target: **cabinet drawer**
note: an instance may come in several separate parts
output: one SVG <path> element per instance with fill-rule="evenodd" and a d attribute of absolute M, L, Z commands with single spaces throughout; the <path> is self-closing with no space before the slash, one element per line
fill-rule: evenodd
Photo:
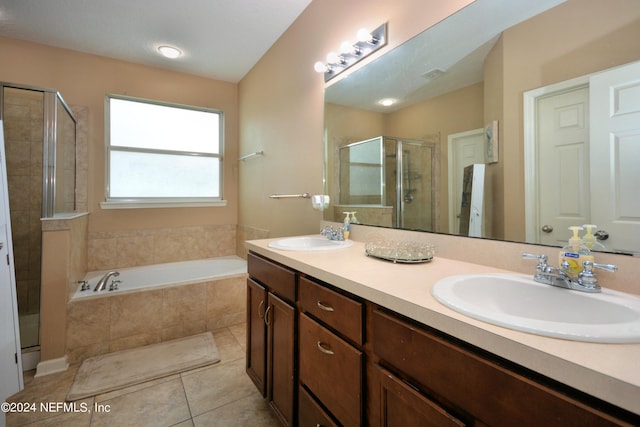
<path fill-rule="evenodd" d="M 363 304 L 327 288 L 302 276 L 299 281 L 299 297 L 301 309 L 311 314 L 357 344 L 362 345 L 363 341 Z"/>
<path fill-rule="evenodd" d="M 300 314 L 299 329 L 299 379 L 322 403 L 343 426 L 356 426 L 361 425 L 362 417 L 362 396 L 363 356 L 361 352 L 304 314 Z"/>
<path fill-rule="evenodd" d="M 380 372 L 381 410 L 380 415 L 383 427 L 404 427 L 408 426 L 435 427 L 461 427 L 465 424 L 451 415 L 438 405 L 395 377 L 384 369 L 378 367 Z"/>
<path fill-rule="evenodd" d="M 296 299 L 296 276 L 295 272 L 250 252 L 247 257 L 248 271 L 249 276 L 255 279 L 268 287 L 270 291 L 291 303 L 294 303 Z"/>
<path fill-rule="evenodd" d="M 299 398 L 298 427 L 339 427 L 333 421 L 315 401 L 303 387 L 300 386 L 298 394 Z"/>
<path fill-rule="evenodd" d="M 625 425 L 612 417 L 543 384 L 526 377 L 481 355 L 446 339 L 414 326 L 384 312 L 375 311 L 373 315 L 373 350 L 382 362 L 410 377 L 412 382 L 449 402 L 456 407 L 489 425 L 502 426 L 598 426 Z"/>

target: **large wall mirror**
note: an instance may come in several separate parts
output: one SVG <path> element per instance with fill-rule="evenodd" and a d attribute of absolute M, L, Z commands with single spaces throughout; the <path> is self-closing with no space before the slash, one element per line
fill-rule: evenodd
<path fill-rule="evenodd" d="M 475 236 L 494 239 L 563 246 L 570 237 L 569 226 L 597 225 L 598 249 L 622 253 L 640 253 L 640 65 L 640 5 L 637 0 L 478 0 L 346 77 L 328 83 L 325 92 L 326 191 L 333 202 L 323 215 L 326 220 L 341 221 L 346 211 L 356 211 L 360 224 Z M 470 193 L 480 201 L 477 208 L 463 209 Z M 358 198 L 344 192 L 361 191 Z M 389 26 L 389 37 L 393 37 L 393 25 Z M 468 223 L 475 223 L 472 234 Z M 376 152 L 366 153 L 367 146 Z"/>

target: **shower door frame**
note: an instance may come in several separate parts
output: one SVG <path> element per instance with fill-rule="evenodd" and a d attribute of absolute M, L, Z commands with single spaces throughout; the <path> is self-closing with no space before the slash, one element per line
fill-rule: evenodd
<path fill-rule="evenodd" d="M 4 89 L 9 88 L 23 90 L 42 92 L 44 96 L 43 106 L 44 114 L 43 153 L 43 169 L 42 218 L 51 218 L 55 216 L 56 184 L 55 168 L 57 157 L 57 142 L 56 144 L 58 117 L 58 111 L 57 106 L 59 102 L 71 119 L 77 128 L 77 120 L 71 109 L 62 97 L 59 91 L 52 89 L 28 85 L 17 84 L 0 81 L 0 120 L 4 120 Z M 74 195 L 76 192 L 76 183 L 74 177 Z M 77 131 L 75 139 L 77 145 Z"/>

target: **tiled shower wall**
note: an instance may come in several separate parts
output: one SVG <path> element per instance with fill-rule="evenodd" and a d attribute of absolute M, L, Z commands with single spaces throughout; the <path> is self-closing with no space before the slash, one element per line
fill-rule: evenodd
<path fill-rule="evenodd" d="M 190 260 L 235 255 L 236 251 L 236 224 L 216 225 L 124 231 L 104 232 L 90 232 L 88 239 L 88 270 L 92 271 Z"/>
<path fill-rule="evenodd" d="M 21 315 L 38 313 L 40 306 L 41 245 L 42 181 L 43 136 L 44 128 L 43 96 L 41 92 L 20 91 L 16 94 L 11 90 L 5 90 L 4 125 L 7 155 L 7 169 L 13 237 L 17 292 L 19 311 Z"/>

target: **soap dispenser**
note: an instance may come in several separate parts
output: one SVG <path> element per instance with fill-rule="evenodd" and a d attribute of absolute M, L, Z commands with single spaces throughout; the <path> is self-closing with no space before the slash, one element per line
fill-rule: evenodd
<path fill-rule="evenodd" d="M 583 238 L 583 242 L 586 247 L 590 250 L 598 250 L 602 251 L 606 250 L 606 247 L 596 239 L 596 237 L 593 232 L 597 227 L 597 225 L 591 224 L 584 224 L 583 226 L 587 231 Z"/>
<path fill-rule="evenodd" d="M 583 262 L 588 261 L 594 262 L 594 258 L 591 254 L 590 249 L 586 246 L 581 238 L 580 239 L 579 232 L 584 228 L 576 226 L 569 227 L 573 234 L 568 243 L 560 252 L 559 257 L 559 264 L 561 268 L 566 274 L 575 279 L 582 270 Z"/>
<path fill-rule="evenodd" d="M 350 212 L 343 212 L 344 215 L 345 213 L 345 217 L 342 230 L 343 234 L 344 240 L 348 240 L 350 233 L 351 226 L 350 223 Z"/>

